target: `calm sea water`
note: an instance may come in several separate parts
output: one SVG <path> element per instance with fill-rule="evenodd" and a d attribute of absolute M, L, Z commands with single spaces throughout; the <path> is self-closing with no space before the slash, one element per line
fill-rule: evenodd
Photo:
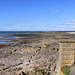
<path fill-rule="evenodd" d="M 4 39 L 15 38 L 20 38 L 16 36 L 12 36 L 12 34 L 16 34 L 23 33 L 33 33 L 42 32 L 44 31 L 0 31 L 0 39 Z M 0 44 L 9 43 L 13 43 L 11 42 L 4 42 L 6 40 L 2 40 L 3 42 L 0 42 Z M 9 41 L 9 40 L 8 39 L 8 41 Z"/>
<path fill-rule="evenodd" d="M 42 32 L 44 31 L 0 31 L 0 38 L 15 38 L 16 37 L 17 39 L 17 36 L 12 36 L 12 34 L 16 34 L 23 33 L 33 33 Z"/>

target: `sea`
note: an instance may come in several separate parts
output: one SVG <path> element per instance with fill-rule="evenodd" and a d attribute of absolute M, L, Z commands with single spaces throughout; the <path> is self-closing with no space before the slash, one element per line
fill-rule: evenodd
<path fill-rule="evenodd" d="M 0 44 L 9 43 L 17 43 L 15 42 L 10 42 L 10 40 L 4 40 L 3 39 L 7 39 L 16 38 L 21 38 L 17 36 L 13 36 L 12 34 L 18 34 L 22 33 L 20 34 L 28 33 L 26 34 L 30 33 L 34 33 L 43 32 L 45 31 L 0 31 L 0 39 L 1 39 L 3 40 L 1 40 L 0 41 Z M 7 42 L 4 41 L 9 41 Z"/>

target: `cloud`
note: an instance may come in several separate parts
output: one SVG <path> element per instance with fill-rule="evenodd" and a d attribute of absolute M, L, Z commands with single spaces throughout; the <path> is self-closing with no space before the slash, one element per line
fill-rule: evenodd
<path fill-rule="evenodd" d="M 34 30 L 39 31 L 68 31 L 75 30 L 75 26 L 73 25 L 74 26 L 70 25 L 64 25 L 58 26 L 54 25 L 56 26 L 48 26 L 50 27 L 43 26 L 30 28 L 28 27 L 22 27 L 24 26 L 21 27 L 19 26 L 11 28 L 13 27 L 6 27 L 5 30 L 9 30 L 10 31 L 14 30 L 15 32 L 15 30 L 18 31 L 24 31 L 22 30 L 26 31 L 24 30 L 29 31 L 31 30 L 36 31 Z"/>
<path fill-rule="evenodd" d="M 45 31 L 66 31 L 75 30 L 75 26 L 67 25 L 66 26 L 64 25 L 58 26 L 54 25 L 56 26 L 52 25 L 54 26 L 44 27 L 46 26 L 36 27 L 35 30 L 39 30 L 40 32 L 40 30 Z"/>
<path fill-rule="evenodd" d="M 49 8 L 50 12 L 53 13 L 58 13 L 60 11 L 58 10 L 54 10 L 53 8 Z"/>
<path fill-rule="evenodd" d="M 75 22 L 75 19 L 74 19 L 69 22 Z"/>
<path fill-rule="evenodd" d="M 52 10 L 54 8 L 49 8 L 49 10 Z"/>
<path fill-rule="evenodd" d="M 52 12 L 53 14 L 53 8 L 49 8 L 51 14 Z"/>
<path fill-rule="evenodd" d="M 28 30 L 29 28 L 30 27 L 25 27 L 19 26 L 15 26 L 14 29 L 19 30 Z"/>
<path fill-rule="evenodd" d="M 11 30 L 11 28 L 9 27 L 5 27 L 5 30 Z"/>
<path fill-rule="evenodd" d="M 64 24 L 65 25 L 75 25 L 74 21 L 75 23 L 75 20 L 70 20 L 70 21 Z"/>
<path fill-rule="evenodd" d="M 67 22 L 69 23 L 65 23 L 65 25 L 71 25 L 71 23 Z"/>
<path fill-rule="evenodd" d="M 64 19 L 67 19 L 67 17 L 64 17 Z"/>
<path fill-rule="evenodd" d="M 43 26 L 39 27 L 36 27 L 36 30 L 48 30 L 50 28 Z"/>
<path fill-rule="evenodd" d="M 75 25 L 75 24 L 71 24 L 71 25 Z"/>
<path fill-rule="evenodd" d="M 5 24 L 8 25 L 15 25 L 13 24 Z"/>
<path fill-rule="evenodd" d="M 59 26 L 51 26 L 50 29 L 52 31 L 71 31 L 75 30 L 75 26 L 70 26 L 72 25 L 66 26 L 63 25 Z"/>
<path fill-rule="evenodd" d="M 29 28 L 29 27 L 17 26 L 13 27 L 15 26 L 11 27 L 12 26 L 8 27 L 5 27 L 5 30 L 28 30 Z"/>
<path fill-rule="evenodd" d="M 57 13 L 60 11 L 56 10 L 56 14 Z"/>

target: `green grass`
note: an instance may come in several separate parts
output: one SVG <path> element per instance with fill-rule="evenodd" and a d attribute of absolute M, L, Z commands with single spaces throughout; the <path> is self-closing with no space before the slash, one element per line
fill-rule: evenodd
<path fill-rule="evenodd" d="M 66 75 L 69 75 L 70 71 L 70 67 L 69 66 L 65 66 L 62 68 L 62 72 Z"/>
<path fill-rule="evenodd" d="M 37 68 L 36 68 L 32 71 L 35 71 L 35 75 L 37 75 L 37 72 L 43 73 L 41 74 L 44 75 L 44 72 L 40 70 Z"/>
<path fill-rule="evenodd" d="M 35 74 L 36 75 L 37 75 L 38 72 L 42 74 L 43 75 L 44 75 L 44 72 L 39 69 L 40 68 L 37 68 L 33 69 L 32 73 L 34 70 Z M 26 72 L 25 75 L 28 75 Z"/>

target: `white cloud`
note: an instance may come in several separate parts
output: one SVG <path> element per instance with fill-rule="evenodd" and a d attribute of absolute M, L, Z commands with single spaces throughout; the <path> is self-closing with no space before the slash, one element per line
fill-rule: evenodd
<path fill-rule="evenodd" d="M 68 31 L 75 30 L 75 26 L 69 26 L 71 25 L 67 26 L 61 25 L 63 26 L 54 26 L 50 27 L 50 30 L 53 31 Z"/>
<path fill-rule="evenodd" d="M 64 17 L 64 19 L 67 19 L 67 17 Z"/>
<path fill-rule="evenodd" d="M 29 28 L 29 27 L 17 26 L 15 26 L 14 29 L 19 30 L 28 30 Z"/>
<path fill-rule="evenodd" d="M 49 30 L 49 27 L 41 26 L 42 27 L 37 27 L 34 29 L 39 30 Z"/>
<path fill-rule="evenodd" d="M 29 27 L 17 26 L 13 27 L 15 26 L 11 27 L 12 26 L 8 27 L 5 27 L 5 30 L 28 30 L 29 28 Z"/>
<path fill-rule="evenodd" d="M 11 28 L 9 27 L 5 27 L 5 30 L 11 30 Z"/>
<path fill-rule="evenodd" d="M 56 10 L 52 8 L 49 8 L 50 12 L 53 13 L 58 13 L 60 11 L 56 9 Z"/>
<path fill-rule="evenodd" d="M 10 26 L 11 25 L 15 25 L 13 24 L 5 24 Z"/>
<path fill-rule="evenodd" d="M 65 25 L 71 25 L 71 23 L 67 22 L 69 23 L 65 23 Z"/>
<path fill-rule="evenodd" d="M 56 14 L 57 13 L 60 11 L 56 10 Z"/>
<path fill-rule="evenodd" d="M 63 25 L 75 25 L 75 23 L 69 22 L 68 22 Z M 74 21 L 73 20 L 73 22 L 74 22 Z"/>
<path fill-rule="evenodd" d="M 75 25 L 75 24 L 71 24 L 74 25 Z"/>
<path fill-rule="evenodd" d="M 74 19 L 69 22 L 75 22 L 75 19 Z"/>
<path fill-rule="evenodd" d="M 49 10 L 52 10 L 54 8 L 49 8 Z"/>

